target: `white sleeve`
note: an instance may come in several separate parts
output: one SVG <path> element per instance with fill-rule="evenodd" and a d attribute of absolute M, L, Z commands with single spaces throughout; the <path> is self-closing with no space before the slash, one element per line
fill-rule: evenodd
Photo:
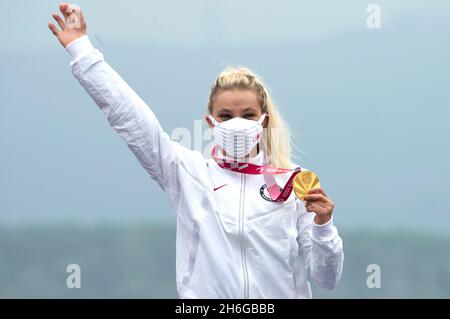
<path fill-rule="evenodd" d="M 72 57 L 71 65 L 73 74 L 105 115 L 110 125 L 126 143 L 142 166 L 164 191 L 177 194 L 179 190 L 178 165 L 177 164 L 178 158 L 183 157 L 182 153 L 191 151 L 172 141 L 166 132 L 164 132 L 153 112 L 148 106 L 111 67 L 104 59 L 102 53 L 93 47 L 88 37 L 84 36 L 67 45 L 66 50 Z"/>
<path fill-rule="evenodd" d="M 299 244 L 301 254 L 303 255 L 305 262 L 306 273 L 323 288 L 332 289 L 336 287 L 340 279 L 342 273 L 344 256 L 343 251 L 343 244 L 337 229 L 333 224 L 333 218 L 327 223 L 323 225 L 319 225 L 314 222 L 315 213 L 311 212 L 307 212 L 302 201 L 296 198 L 297 211 L 299 212 L 299 216 L 297 226 L 298 232 L 298 236 L 297 240 Z"/>
<path fill-rule="evenodd" d="M 69 43 L 65 48 L 66 51 L 71 55 L 73 59 L 72 64 L 85 55 L 95 50 L 88 36 L 84 35 Z"/>

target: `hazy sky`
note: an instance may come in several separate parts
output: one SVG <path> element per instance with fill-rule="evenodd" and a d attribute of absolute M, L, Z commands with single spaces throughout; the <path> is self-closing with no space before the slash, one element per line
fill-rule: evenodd
<path fill-rule="evenodd" d="M 447 205 L 450 155 L 448 138 L 450 134 L 450 19 L 450 2 L 446 1 L 303 1 L 132 1 L 117 3 L 98 1 L 78 1 L 85 13 L 90 36 L 95 46 L 103 52 L 107 60 L 128 82 L 152 108 L 166 131 L 170 132 L 179 127 L 185 127 L 194 132 L 194 121 L 203 118 L 211 82 L 226 64 L 246 65 L 263 76 L 293 130 L 295 143 L 302 151 L 300 165 L 317 172 L 324 188 L 336 204 L 336 223 L 343 226 L 418 229 L 425 231 L 450 231 L 450 210 Z M 1 1 L 0 27 L 2 38 L 0 45 L 0 223 L 43 222 L 107 222 L 137 220 L 145 218 L 173 216 L 164 194 L 140 166 L 123 142 L 108 125 L 105 118 L 71 74 L 68 56 L 47 28 L 51 12 L 57 10 L 57 1 Z M 382 29 L 368 29 L 366 8 L 372 2 L 381 6 Z"/>

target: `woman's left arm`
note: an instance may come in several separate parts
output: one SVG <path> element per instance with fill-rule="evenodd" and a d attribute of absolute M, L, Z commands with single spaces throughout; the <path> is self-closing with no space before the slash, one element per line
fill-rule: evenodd
<path fill-rule="evenodd" d="M 334 205 L 330 198 L 326 195 L 322 188 L 312 190 L 305 198 L 304 203 L 296 199 L 299 216 L 297 226 L 299 234 L 297 240 L 299 244 L 300 250 L 304 258 L 306 271 L 308 275 L 318 283 L 322 288 L 332 289 L 336 287 L 340 279 L 342 271 L 344 257 L 342 240 L 339 235 L 337 229 L 334 225 L 332 216 Z"/>

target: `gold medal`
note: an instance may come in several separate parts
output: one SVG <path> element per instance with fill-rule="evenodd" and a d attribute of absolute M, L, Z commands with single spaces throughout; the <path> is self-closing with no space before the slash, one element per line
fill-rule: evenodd
<path fill-rule="evenodd" d="M 294 191 L 297 197 L 303 200 L 310 190 L 317 188 L 320 188 L 320 183 L 318 178 L 316 174 L 310 171 L 302 171 L 296 175 L 293 181 Z"/>

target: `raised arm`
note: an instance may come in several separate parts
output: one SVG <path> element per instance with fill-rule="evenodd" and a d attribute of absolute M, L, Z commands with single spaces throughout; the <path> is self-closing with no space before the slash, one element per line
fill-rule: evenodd
<path fill-rule="evenodd" d="M 125 142 L 144 168 L 163 190 L 177 194 L 179 187 L 178 162 L 180 158 L 185 158 L 193 152 L 170 140 L 168 134 L 164 132 L 154 114 L 146 104 L 105 61 L 103 55 L 93 47 L 87 35 L 86 24 L 83 14 L 79 8 L 72 8 L 67 4 L 60 4 L 60 10 L 63 15 L 64 20 L 54 12 L 53 16 L 61 29 L 59 30 L 54 24 L 49 24 L 49 28 L 59 41 L 72 56 L 71 66 L 74 75 L 106 116 L 109 123 Z"/>

